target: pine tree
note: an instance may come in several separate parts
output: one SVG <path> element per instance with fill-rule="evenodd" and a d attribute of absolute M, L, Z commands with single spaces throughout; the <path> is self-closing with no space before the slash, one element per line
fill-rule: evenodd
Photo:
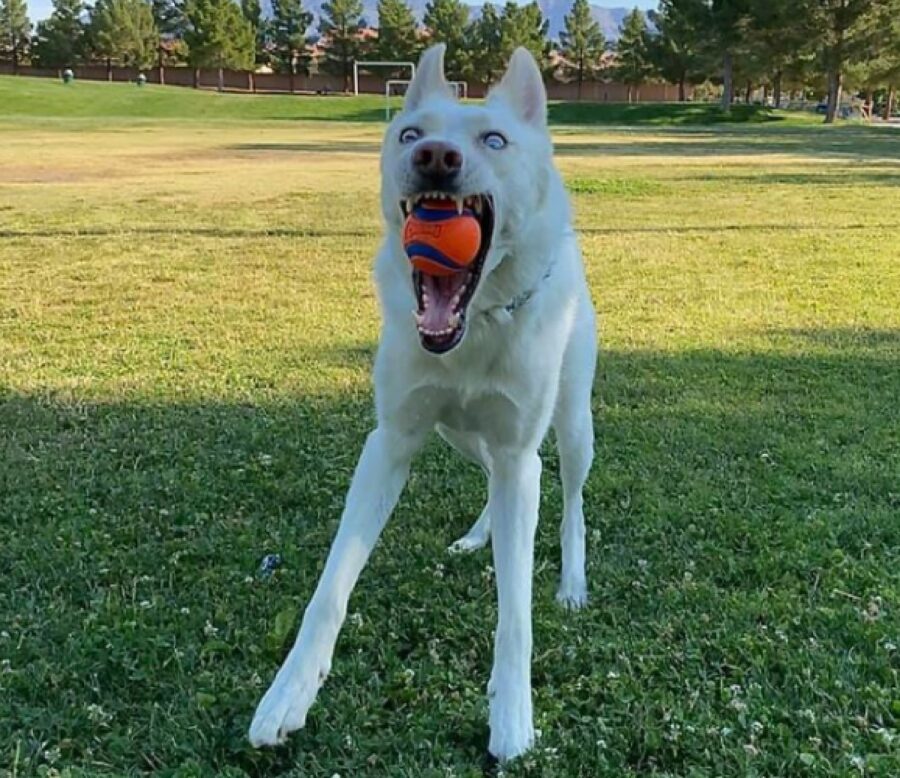
<path fill-rule="evenodd" d="M 13 67 L 13 72 L 17 74 L 19 64 L 28 52 L 30 41 L 31 23 L 27 15 L 27 8 L 24 0 L 0 0 L 0 57 L 11 59 Z"/>
<path fill-rule="evenodd" d="M 188 0 L 185 7 L 186 27 L 184 39 L 188 47 L 188 60 L 194 68 L 215 67 L 219 69 L 219 89 L 223 87 L 222 68 L 247 69 L 252 68 L 254 61 L 255 41 L 253 29 L 242 15 L 239 6 L 231 0 Z"/>
<path fill-rule="evenodd" d="M 467 34 L 469 18 L 469 7 L 460 0 L 429 0 L 424 15 L 424 25 L 430 33 L 432 43 L 442 43 L 446 44 L 445 61 L 445 72 L 451 80 L 462 80 L 469 71 L 469 42 Z"/>
<path fill-rule="evenodd" d="M 241 14 L 253 29 L 255 42 L 255 64 L 264 64 L 269 61 L 268 50 L 270 24 L 263 15 L 260 0 L 240 0 Z M 275 1 L 272 5 L 274 11 Z"/>
<path fill-rule="evenodd" d="M 540 65 L 545 63 L 549 48 L 547 34 L 549 23 L 544 17 L 537 0 L 521 6 L 512 1 L 508 0 L 503 9 L 501 20 L 503 62 L 505 67 L 515 49 L 521 46 L 529 50 Z"/>
<path fill-rule="evenodd" d="M 151 0 L 151 8 L 155 24 L 161 36 L 179 38 L 184 34 L 185 25 L 184 6 L 177 0 Z"/>
<path fill-rule="evenodd" d="M 467 49 L 471 54 L 465 76 L 489 86 L 502 72 L 504 63 L 503 56 L 502 26 L 500 13 L 491 2 L 485 2 L 478 18 L 472 21 L 467 30 Z"/>
<path fill-rule="evenodd" d="M 85 9 L 82 0 L 53 0 L 53 10 L 49 19 L 38 24 L 32 46 L 32 57 L 40 67 L 60 68 L 76 64 L 82 58 L 85 42 L 85 25 L 82 18 Z"/>
<path fill-rule="evenodd" d="M 548 25 L 536 1 L 522 7 L 509 0 L 500 11 L 490 2 L 484 4 L 480 17 L 468 26 L 466 40 L 470 58 L 464 71 L 465 75 L 488 85 L 494 82 L 504 71 L 514 50 L 521 45 L 529 50 L 540 63 L 546 58 L 548 47 L 546 35 Z"/>
<path fill-rule="evenodd" d="M 571 64 L 570 69 L 574 72 L 577 85 L 577 98 L 581 100 L 582 86 L 585 78 L 590 76 L 599 65 L 606 43 L 598 22 L 592 18 L 590 5 L 587 0 L 575 0 L 569 14 L 564 16 L 564 29 L 560 34 L 561 53 Z"/>
<path fill-rule="evenodd" d="M 299 69 L 308 70 L 309 56 L 306 50 L 306 37 L 307 31 L 313 20 L 313 14 L 305 9 L 301 0 L 272 0 L 273 17 L 270 22 L 270 28 L 274 59 L 279 71 L 289 73 L 293 77 Z M 292 82 L 291 91 L 294 89 Z"/>
<path fill-rule="evenodd" d="M 616 46 L 616 56 L 615 73 L 617 78 L 628 86 L 628 101 L 632 102 L 635 90 L 644 82 L 651 72 L 651 66 L 648 54 L 646 20 L 644 14 L 636 8 L 624 18 Z"/>
<path fill-rule="evenodd" d="M 364 47 L 359 32 L 362 25 L 362 16 L 363 6 L 361 0 L 327 0 L 321 7 L 321 13 L 318 27 L 320 33 L 324 36 L 325 60 L 325 69 L 342 77 L 344 91 L 349 91 L 353 62 L 360 58 Z"/>
<path fill-rule="evenodd" d="M 378 37 L 376 48 L 378 59 L 385 61 L 415 61 L 421 49 L 416 21 L 411 8 L 402 0 L 379 0 L 377 7 L 378 17 Z"/>
<path fill-rule="evenodd" d="M 94 55 L 107 61 L 109 66 L 114 61 L 126 66 L 142 68 L 150 66 L 155 58 L 159 40 L 159 34 L 153 18 L 151 6 L 143 0 L 100 0 L 93 9 L 89 32 L 91 50 Z"/>
<path fill-rule="evenodd" d="M 701 22 L 703 18 L 704 0 L 660 0 L 658 10 L 649 12 L 649 17 L 656 30 L 655 34 L 649 35 L 647 41 L 649 59 L 655 72 L 667 81 L 678 84 L 680 101 L 686 101 L 686 86 L 688 82 L 698 83 L 710 77 L 714 69 L 714 64 L 705 43 Z"/>

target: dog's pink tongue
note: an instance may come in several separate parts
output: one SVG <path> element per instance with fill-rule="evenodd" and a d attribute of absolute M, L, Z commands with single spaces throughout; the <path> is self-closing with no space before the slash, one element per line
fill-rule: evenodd
<path fill-rule="evenodd" d="M 424 330 L 432 332 L 441 332 L 454 326 L 451 322 L 454 312 L 454 299 L 464 282 L 467 273 L 457 273 L 449 276 L 433 276 L 426 274 L 422 274 L 421 279 L 423 298 L 423 310 L 420 325 Z"/>

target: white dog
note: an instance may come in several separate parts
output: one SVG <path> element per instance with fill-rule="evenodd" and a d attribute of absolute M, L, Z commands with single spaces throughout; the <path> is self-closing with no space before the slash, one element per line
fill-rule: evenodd
<path fill-rule="evenodd" d="M 387 232 L 375 264 L 384 324 L 374 368 L 377 427 L 367 439 L 347 496 L 342 519 L 318 586 L 306 610 L 296 642 L 256 711 L 249 733 L 254 746 L 275 745 L 301 726 L 331 665 L 333 651 L 352 589 L 406 482 L 412 458 L 432 429 L 484 469 L 489 479 L 488 504 L 468 534 L 450 547 L 455 551 L 478 549 L 491 537 L 498 590 L 498 616 L 494 662 L 488 688 L 490 711 L 489 751 L 503 762 L 527 751 L 534 739 L 530 676 L 532 566 L 542 464 L 537 451 L 551 424 L 556 432 L 563 481 L 562 576 L 557 598 L 572 609 L 586 604 L 585 543 L 582 490 L 592 460 L 593 434 L 590 401 L 596 357 L 595 319 L 562 181 L 554 166 L 546 119 L 546 96 L 538 65 L 524 48 L 514 52 L 505 76 L 483 105 L 459 105 L 443 76 L 443 45 L 427 50 L 407 93 L 404 109 L 387 128 L 381 160 L 381 202 Z M 440 278 L 412 270 L 400 236 L 408 210 L 420 200 L 449 199 L 476 212 L 483 230 L 479 254 L 466 271 Z"/>

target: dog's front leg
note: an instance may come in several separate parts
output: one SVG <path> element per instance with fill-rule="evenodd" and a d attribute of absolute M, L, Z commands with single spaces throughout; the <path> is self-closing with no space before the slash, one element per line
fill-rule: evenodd
<path fill-rule="evenodd" d="M 534 539 L 537 522 L 540 486 L 541 462 L 536 452 L 504 451 L 494 457 L 489 486 L 489 510 L 492 523 L 492 543 L 498 593 L 498 622 L 496 631 L 494 663 L 488 688 L 490 711 L 490 752 L 502 761 L 514 758 L 530 748 L 534 739 L 530 674 L 532 641 L 531 604 Z"/>
<path fill-rule="evenodd" d="M 349 596 L 407 480 L 411 458 L 422 441 L 380 427 L 369 435 L 352 480 L 340 525 L 316 590 L 307 608 L 295 643 L 271 686 L 259 704 L 250 728 L 250 740 L 255 747 L 279 744 L 291 732 L 304 726 L 307 712 L 330 669 L 332 654 L 339 630 L 344 620 Z"/>

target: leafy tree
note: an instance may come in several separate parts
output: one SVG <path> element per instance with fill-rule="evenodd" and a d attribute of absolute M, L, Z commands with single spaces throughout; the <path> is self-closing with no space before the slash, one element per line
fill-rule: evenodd
<path fill-rule="evenodd" d="M 150 66 L 154 61 L 159 41 L 159 34 L 153 18 L 151 6 L 144 0 L 100 0 L 93 10 L 89 31 L 91 50 L 94 55 L 106 60 L 108 67 L 113 61 L 124 65 L 142 68 Z"/>
<path fill-rule="evenodd" d="M 313 20 L 313 14 L 305 9 L 301 0 L 272 0 L 272 10 L 273 14 L 270 24 L 270 29 L 274 58 L 278 70 L 295 75 L 298 64 L 302 70 L 308 69 L 309 57 L 306 47 L 306 33 Z"/>
<path fill-rule="evenodd" d="M 378 19 L 378 37 L 376 48 L 378 59 L 385 61 L 415 61 L 421 49 L 419 40 L 416 20 L 410 7 L 402 0 L 379 0 L 377 7 Z"/>
<path fill-rule="evenodd" d="M 871 12 L 861 21 L 857 32 L 853 59 L 845 69 L 845 76 L 850 85 L 863 91 L 869 108 L 874 108 L 874 95 L 876 91 L 884 90 L 885 104 L 885 118 L 889 118 L 892 109 L 897 83 L 900 79 L 900 0 L 883 0 L 872 8 Z"/>
<path fill-rule="evenodd" d="M 219 69 L 219 89 L 223 88 L 222 68 L 249 69 L 254 65 L 255 38 L 253 29 L 242 15 L 239 6 L 231 0 L 188 0 L 185 7 L 186 27 L 184 39 L 188 47 L 188 61 L 196 69 L 203 67 L 215 67 Z"/>
<path fill-rule="evenodd" d="M 267 50 L 268 44 L 269 24 L 263 15 L 260 0 L 240 0 L 241 12 L 243 17 L 250 25 L 254 32 L 255 46 L 255 64 L 265 64 L 268 60 L 268 54 Z M 273 15 L 275 4 L 273 0 Z"/>
<path fill-rule="evenodd" d="M 712 70 L 712 63 L 704 42 L 704 34 L 701 23 L 704 17 L 704 0 L 660 0 L 658 10 L 649 12 L 649 18 L 657 32 L 647 37 L 648 56 L 655 72 L 667 81 L 678 84 L 680 101 L 686 100 L 686 83 L 698 83 L 708 78 Z"/>
<path fill-rule="evenodd" d="M 321 7 L 321 13 L 318 29 L 324 37 L 325 59 L 325 69 L 342 77 L 344 90 L 349 91 L 353 60 L 359 59 L 364 47 L 359 31 L 363 24 L 362 16 L 363 6 L 361 0 L 326 0 Z"/>
<path fill-rule="evenodd" d="M 12 62 L 14 74 L 18 72 L 19 63 L 27 54 L 30 42 L 31 23 L 27 15 L 27 8 L 24 0 L 0 0 L 0 57 L 9 58 Z"/>
<path fill-rule="evenodd" d="M 32 56 L 34 61 L 42 67 L 60 68 L 72 65 L 81 59 L 85 42 L 85 25 L 81 17 L 85 10 L 82 0 L 53 0 L 53 10 L 49 19 L 38 24 L 32 44 Z"/>
<path fill-rule="evenodd" d="M 775 107 L 780 105 L 785 72 L 796 71 L 798 65 L 810 48 L 809 43 L 814 38 L 814 31 L 810 29 L 810 18 L 806 10 L 810 4 L 806 0 L 749 0 L 749 34 L 754 42 L 759 62 L 771 81 Z"/>
<path fill-rule="evenodd" d="M 877 12 L 883 0 L 818 0 L 807 5 L 810 16 L 810 29 L 818 31 L 817 42 L 822 53 L 822 64 L 827 80 L 827 106 L 825 122 L 830 124 L 835 120 L 841 99 L 845 70 L 849 63 L 859 57 L 864 47 L 871 20 L 871 15 Z"/>
<path fill-rule="evenodd" d="M 571 69 L 574 73 L 577 85 L 577 98 L 581 98 L 583 81 L 592 74 L 599 65 L 606 43 L 598 22 L 592 18 L 588 0 L 575 0 L 569 14 L 564 16 L 564 29 L 560 34 L 561 53 L 571 64 Z"/>
<path fill-rule="evenodd" d="M 616 46 L 615 76 L 628 86 L 628 101 L 632 102 L 635 91 L 648 77 L 653 72 L 648 50 L 648 36 L 645 15 L 637 7 L 625 17 Z"/>
<path fill-rule="evenodd" d="M 424 13 L 424 25 L 430 33 L 432 43 L 446 43 L 445 62 L 445 71 L 450 79 L 457 80 L 464 78 L 470 70 L 469 49 L 470 37 L 467 33 L 469 18 L 469 7 L 460 0 L 429 0 Z"/>
<path fill-rule="evenodd" d="M 749 0 L 709 0 L 706 21 L 706 32 L 711 49 L 718 57 L 722 64 L 723 95 L 721 104 L 726 110 L 730 108 L 734 98 L 734 73 L 735 61 L 740 55 L 743 47 L 747 42 L 746 28 L 748 22 Z"/>

